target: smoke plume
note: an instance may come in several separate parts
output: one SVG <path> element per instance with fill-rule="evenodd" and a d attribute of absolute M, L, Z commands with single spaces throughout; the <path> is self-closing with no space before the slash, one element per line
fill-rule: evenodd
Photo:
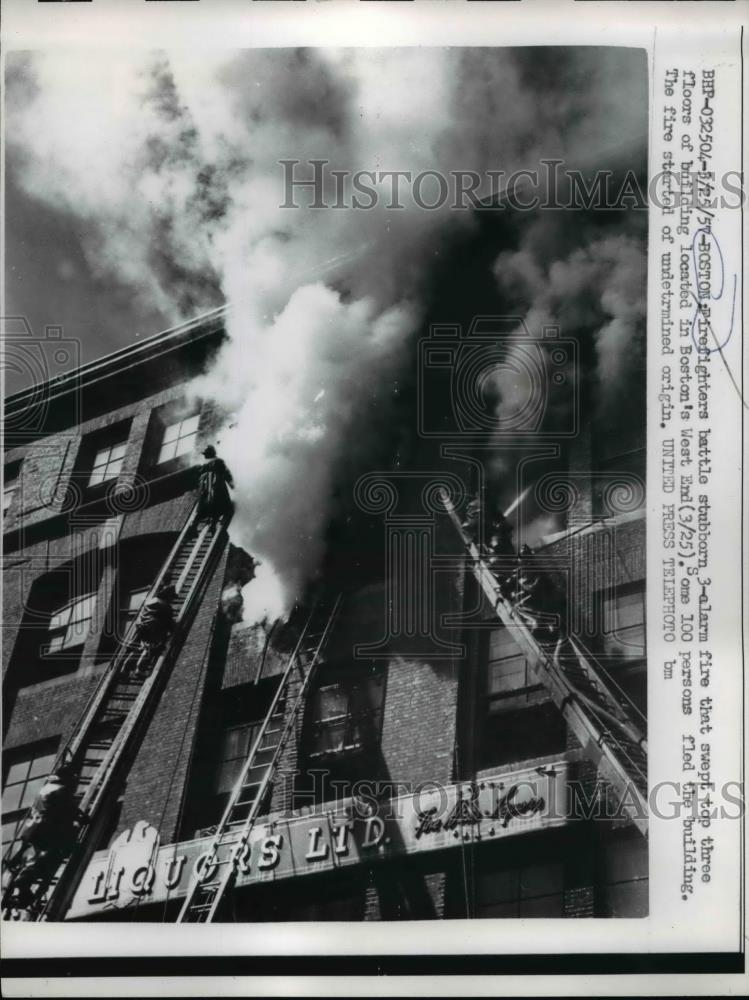
<path fill-rule="evenodd" d="M 263 560 L 255 580 L 245 587 L 245 617 L 275 616 L 290 605 L 320 563 L 342 453 L 355 451 L 361 468 L 379 454 L 375 433 L 349 438 L 369 409 L 385 413 L 423 313 L 429 267 L 458 230 L 468 231 L 476 222 L 468 211 L 422 210 L 405 198 L 405 210 L 387 210 L 391 181 L 379 185 L 380 200 L 372 210 L 312 210 L 303 194 L 299 209 L 284 209 L 282 159 L 299 160 L 302 175 L 311 159 L 326 159 L 330 171 L 512 170 L 537 167 L 539 156 L 561 156 L 572 166 L 594 165 L 613 149 L 641 142 L 646 82 L 641 54 L 612 49 L 422 49 L 268 50 L 144 54 L 41 53 L 12 58 L 8 64 L 7 139 L 11 162 L 27 192 L 79 222 L 91 271 L 131 287 L 173 323 L 227 300 L 228 346 L 194 389 L 234 412 L 218 438 L 237 485 L 232 540 Z M 545 267 L 525 248 L 501 260 L 500 281 L 523 283 L 533 317 L 582 308 L 587 287 L 602 320 L 596 339 L 603 379 L 627 364 L 623 345 L 637 313 L 619 280 L 639 273 L 634 244 L 613 238 L 592 243 Z M 582 289 L 575 307 L 563 292 L 572 282 Z"/>

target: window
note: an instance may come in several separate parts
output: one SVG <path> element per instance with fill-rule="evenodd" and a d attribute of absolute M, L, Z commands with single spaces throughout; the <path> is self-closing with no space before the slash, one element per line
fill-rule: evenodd
<path fill-rule="evenodd" d="M 383 677 L 377 673 L 354 683 L 349 681 L 330 684 L 318 688 L 313 697 L 312 704 L 310 757 L 314 757 L 356 750 L 375 741 L 379 733 L 381 722 L 383 690 Z"/>
<path fill-rule="evenodd" d="M 119 475 L 127 448 L 127 439 L 118 443 L 105 446 L 97 450 L 94 456 L 89 479 L 89 486 L 93 486 L 115 478 Z"/>
<path fill-rule="evenodd" d="M 258 720 L 250 723 L 245 723 L 227 728 L 221 735 L 218 764 L 215 774 L 213 791 L 219 794 L 232 791 L 255 740 L 263 720 Z M 253 770 L 253 781 L 258 778 L 259 772 Z M 265 755 L 266 761 L 269 755 Z"/>
<path fill-rule="evenodd" d="M 130 627 L 135 620 L 150 590 L 150 586 L 144 586 L 125 592 L 124 596 L 118 612 L 119 634 L 120 638 L 124 639 Z M 104 649 L 108 651 L 108 647 L 104 645 Z"/>
<path fill-rule="evenodd" d="M 503 627 L 494 630 L 490 633 L 486 683 L 487 709 L 490 714 L 510 707 L 517 708 L 517 700 L 513 696 L 524 695 L 541 689 L 541 685 L 534 682 L 526 659 L 509 630 Z"/>
<path fill-rule="evenodd" d="M 195 414 L 165 426 L 157 463 L 160 464 L 194 451 L 200 418 L 200 414 Z"/>
<path fill-rule="evenodd" d="M 475 917 L 563 917 L 563 866 L 560 861 L 507 870 L 493 871 L 484 871 L 477 880 L 475 906 Z"/>
<path fill-rule="evenodd" d="M 14 850 L 14 844 L 27 810 L 32 804 L 46 777 L 50 773 L 56 757 L 56 748 L 48 743 L 32 752 L 26 751 L 23 756 L 12 757 L 4 780 L 2 802 L 2 856 L 5 857 L 9 850 Z"/>
<path fill-rule="evenodd" d="M 3 514 L 7 514 L 12 502 L 18 487 L 18 478 L 20 470 L 20 462 L 15 462 L 8 465 L 4 468 L 2 510 Z"/>
<path fill-rule="evenodd" d="M 566 746 L 566 725 L 563 715 L 555 708 L 544 685 L 537 682 L 511 631 L 503 626 L 489 632 L 488 653 L 484 677 L 483 724 L 477 735 L 477 744 L 481 767 L 496 766 L 562 752 Z"/>
<path fill-rule="evenodd" d="M 131 591 L 128 595 L 126 604 L 122 611 L 123 616 L 122 620 L 123 634 L 136 618 L 151 588 L 146 586 Z"/>
<path fill-rule="evenodd" d="M 644 587 L 640 584 L 635 587 L 620 588 L 614 592 L 604 597 L 604 647 L 606 652 L 622 659 L 640 659 L 645 657 L 645 601 Z"/>
<path fill-rule="evenodd" d="M 49 634 L 48 641 L 42 650 L 44 655 L 52 654 L 68 648 L 82 645 L 85 641 L 89 634 L 96 603 L 96 594 L 90 594 L 79 598 L 52 613 L 49 620 L 48 630 Z"/>

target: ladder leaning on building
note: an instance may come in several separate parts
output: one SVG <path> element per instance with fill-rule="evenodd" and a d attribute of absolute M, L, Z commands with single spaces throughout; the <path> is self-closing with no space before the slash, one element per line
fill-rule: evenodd
<path fill-rule="evenodd" d="M 62 761 L 71 761 L 76 777 L 75 797 L 84 818 L 72 848 L 50 868 L 39 871 L 37 878 L 29 877 L 30 899 L 23 905 L 16 905 L 13 878 L 4 893 L 2 905 L 4 917 L 31 920 L 55 920 L 63 916 L 82 873 L 96 845 L 107 817 L 107 806 L 112 803 L 159 699 L 171 668 L 186 637 L 214 569 L 227 542 L 226 518 L 222 519 L 213 532 L 207 522 L 201 529 L 197 523 L 198 507 L 196 503 L 137 614 L 121 641 L 69 739 L 58 755 L 53 773 Z M 134 641 L 147 606 L 167 580 L 172 580 L 176 594 L 172 607 L 175 613 L 174 628 L 145 674 L 131 669 Z"/>
<path fill-rule="evenodd" d="M 580 642 L 568 635 L 560 637 L 553 651 L 541 644 L 534 635 L 533 618 L 520 602 L 510 600 L 504 593 L 500 582 L 490 567 L 491 556 L 466 533 L 447 495 L 443 493 L 442 499 L 447 513 L 469 555 L 469 567 L 500 621 L 512 632 L 538 682 L 543 684 L 583 748 L 583 752 L 596 763 L 602 779 L 612 787 L 617 796 L 620 812 L 631 820 L 644 836 L 648 830 L 647 789 L 647 743 L 634 707 Z"/>
<path fill-rule="evenodd" d="M 249 838 L 265 802 L 284 749 L 292 734 L 317 667 L 321 660 L 341 603 L 340 593 L 329 605 L 323 600 L 315 605 L 289 658 L 270 706 L 230 795 L 228 803 L 208 849 L 206 864 L 194 874 L 177 922 L 206 923 L 214 920 L 235 877 L 239 863 L 249 844 Z"/>

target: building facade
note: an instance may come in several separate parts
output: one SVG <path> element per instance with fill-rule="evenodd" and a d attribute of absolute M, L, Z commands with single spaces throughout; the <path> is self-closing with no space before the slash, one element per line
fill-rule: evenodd
<path fill-rule="evenodd" d="M 600 742 L 581 740 L 568 710 L 607 716 L 595 697 L 560 698 L 487 597 L 470 550 L 435 494 L 435 473 L 416 469 L 361 477 L 353 486 L 359 520 L 368 526 L 359 552 L 334 534 L 324 573 L 283 624 L 237 621 L 235 594 L 253 579 L 253 557 L 222 537 L 186 623 L 174 634 L 174 653 L 146 708 L 135 699 L 123 714 L 142 713 L 132 735 L 69 872 L 67 893 L 54 920 L 179 920 L 192 880 L 214 878 L 213 838 L 283 679 L 279 726 L 289 731 L 268 780 L 268 790 L 216 919 L 245 921 L 537 917 L 645 916 L 648 911 L 647 838 L 602 778 Z M 225 335 L 219 311 L 7 400 L 4 466 L 3 771 L 3 854 L 12 855 L 29 808 L 111 668 L 123 639 L 194 509 L 200 452 L 228 418 L 216 403 L 195 398 L 190 383 L 209 365 Z M 556 529 L 534 546 L 528 573 L 562 581 L 568 629 L 643 723 L 646 710 L 644 489 L 642 434 L 614 455 L 603 436 L 585 427 L 561 453 L 559 468 L 540 477 L 552 493 L 555 473 L 576 487 L 557 511 Z M 287 667 L 308 614 L 331 608 L 338 593 L 341 601 L 310 680 Z M 464 468 L 476 468 L 475 452 L 465 464 L 447 462 L 436 483 L 463 503 Z M 504 572 L 519 574 L 512 556 Z M 11 907 L 5 917 L 29 918 Z"/>

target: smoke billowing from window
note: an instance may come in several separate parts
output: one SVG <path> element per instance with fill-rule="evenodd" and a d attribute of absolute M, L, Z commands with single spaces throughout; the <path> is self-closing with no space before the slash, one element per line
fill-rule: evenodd
<path fill-rule="evenodd" d="M 221 431 L 219 447 L 237 482 L 232 539 L 263 561 L 256 579 L 245 587 L 245 617 L 275 616 L 289 606 L 320 564 L 333 493 L 350 487 L 335 480 L 342 463 L 350 474 L 379 459 L 377 433 L 392 406 L 399 370 L 407 362 L 426 310 L 429 269 L 454 237 L 477 227 L 473 213 L 443 207 L 430 213 L 405 197 L 403 210 L 388 210 L 392 180 L 376 185 L 379 197 L 371 211 L 309 209 L 311 194 L 299 193 L 300 209 L 280 208 L 285 196 L 281 159 L 300 160 L 299 177 L 312 159 L 326 159 L 329 171 L 475 171 L 533 169 L 542 157 L 561 157 L 572 167 L 591 167 L 643 142 L 643 60 L 634 52 L 594 49 L 524 49 L 263 50 L 122 55 L 33 54 L 8 60 L 8 137 L 11 163 L 28 193 L 81 221 L 90 269 L 109 280 L 125 284 L 175 322 L 227 300 L 229 344 L 195 389 L 233 410 L 232 422 Z M 517 249 L 498 256 L 497 311 L 523 299 L 532 325 L 544 317 L 572 324 L 581 310 L 594 328 L 601 381 L 612 384 L 629 365 L 625 344 L 644 314 L 643 287 L 634 288 L 645 258 L 641 234 L 586 238 L 547 260 L 536 232 Z M 333 181 L 326 184 L 326 203 L 336 201 Z M 356 460 L 341 463 L 342 452 L 355 453 Z M 621 285 L 632 274 L 632 294 Z"/>

